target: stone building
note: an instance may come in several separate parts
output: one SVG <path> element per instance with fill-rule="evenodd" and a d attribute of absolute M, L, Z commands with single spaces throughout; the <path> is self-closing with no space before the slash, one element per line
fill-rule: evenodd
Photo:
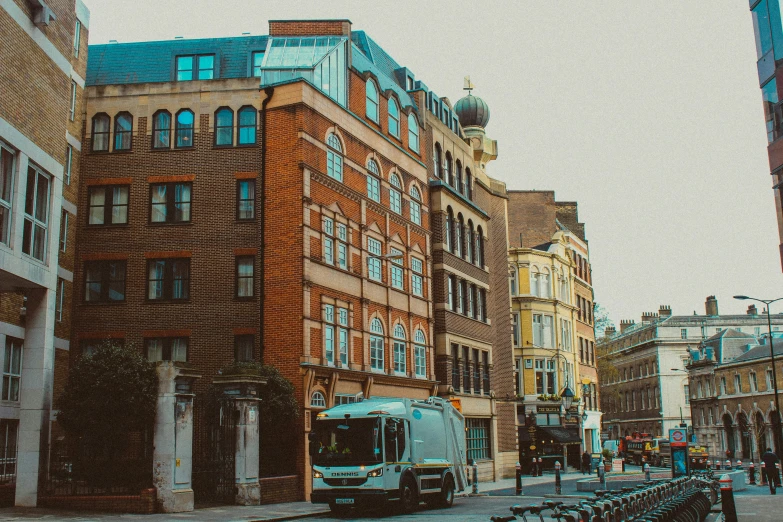
<path fill-rule="evenodd" d="M 712 341 L 731 339 L 738 333 L 757 335 L 768 327 L 766 318 L 758 315 L 719 315 L 717 299 L 710 295 L 705 302 L 705 315 L 673 315 L 670 307 L 662 305 L 657 313 L 643 313 L 640 324 L 630 320 L 622 320 L 620 333 L 608 328 L 598 348 L 600 355 L 618 370 L 617 377 L 610 382 L 601 382 L 601 392 L 604 397 L 604 428 L 612 438 L 629 435 L 636 431 L 650 433 L 655 436 L 668 436 L 668 430 L 692 418 L 691 390 L 685 369 L 692 352 L 697 352 L 702 343 L 717 335 Z M 783 317 L 773 317 L 773 328 L 783 327 Z"/>
<path fill-rule="evenodd" d="M 593 331 L 593 293 L 590 274 L 589 252 L 583 224 L 578 221 L 575 202 L 555 202 L 554 191 L 515 191 L 509 192 L 509 233 L 511 245 L 508 256 L 512 302 L 512 320 L 518 395 L 524 402 L 518 406 L 519 426 L 525 426 L 524 416 L 534 412 L 543 437 L 549 434 L 550 445 L 539 444 L 541 448 L 528 451 L 527 429 L 521 429 L 520 458 L 527 462 L 531 452 L 542 452 L 551 456 L 567 454 L 569 464 L 578 467 L 578 459 L 582 451 L 595 451 L 600 445 L 600 408 L 598 398 L 594 350 L 595 342 Z M 567 412 L 561 407 L 560 393 L 567 387 L 579 398 Z"/>
<path fill-rule="evenodd" d="M 58 433 L 52 410 L 53 389 L 61 387 L 67 375 L 71 332 L 71 303 L 75 264 L 75 231 L 83 124 L 85 76 L 90 15 L 82 0 L 14 1 L 0 5 L 0 32 L 4 37 L 0 52 L 0 170 L 0 347 L 0 366 L 4 369 L 0 406 L 0 503 L 35 507 L 40 496 L 39 485 L 48 466 L 48 444 Z"/>

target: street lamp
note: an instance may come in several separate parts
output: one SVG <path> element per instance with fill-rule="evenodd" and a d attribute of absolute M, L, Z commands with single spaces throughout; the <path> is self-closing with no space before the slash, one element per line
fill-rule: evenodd
<path fill-rule="evenodd" d="M 777 416 L 775 439 L 776 439 L 776 445 L 775 449 L 779 452 L 783 447 L 783 434 L 781 431 L 781 417 L 776 376 L 775 359 L 773 345 L 773 341 L 771 325 L 771 315 L 770 304 L 783 299 L 779 298 L 771 300 L 767 300 L 754 298 L 743 295 L 735 295 L 733 299 L 742 300 L 750 300 L 760 302 L 765 304 L 767 314 L 771 362 L 772 366 L 772 371 L 775 405 Z"/>
<path fill-rule="evenodd" d="M 685 427 L 684 419 L 683 415 L 682 406 L 679 407 L 680 411 L 680 415 L 681 419 L 680 427 Z M 677 368 L 670 368 L 671 371 L 678 372 L 682 372 L 687 374 L 689 373 L 685 370 Z M 690 393 L 690 389 L 689 388 L 688 393 Z M 686 394 L 686 399 L 688 399 L 687 395 Z"/>

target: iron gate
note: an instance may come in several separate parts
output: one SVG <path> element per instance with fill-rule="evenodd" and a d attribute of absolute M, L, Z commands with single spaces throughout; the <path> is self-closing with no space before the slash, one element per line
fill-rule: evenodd
<path fill-rule="evenodd" d="M 235 468 L 236 428 L 239 412 L 230 398 L 216 396 L 208 392 L 195 395 L 194 401 L 194 427 L 193 452 L 192 485 L 196 502 L 233 504 L 235 500 Z"/>

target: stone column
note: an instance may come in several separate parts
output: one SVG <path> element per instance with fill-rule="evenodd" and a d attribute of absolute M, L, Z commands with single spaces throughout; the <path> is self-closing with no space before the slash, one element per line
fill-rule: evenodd
<path fill-rule="evenodd" d="M 193 435 L 193 402 L 192 383 L 201 376 L 188 368 L 178 367 L 175 362 L 163 361 L 158 363 L 157 370 L 159 379 L 157 409 L 155 423 L 153 465 L 153 484 L 157 491 L 157 497 L 163 511 L 168 513 L 190 511 L 194 510 L 194 494 L 191 483 Z"/>

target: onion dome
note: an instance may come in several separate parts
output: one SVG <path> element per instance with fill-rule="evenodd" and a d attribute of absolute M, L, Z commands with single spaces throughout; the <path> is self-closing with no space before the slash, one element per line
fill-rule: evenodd
<path fill-rule="evenodd" d="M 490 118 L 490 113 L 488 105 L 479 97 L 469 94 L 458 101 L 454 108 L 462 127 L 476 126 L 485 128 Z"/>

